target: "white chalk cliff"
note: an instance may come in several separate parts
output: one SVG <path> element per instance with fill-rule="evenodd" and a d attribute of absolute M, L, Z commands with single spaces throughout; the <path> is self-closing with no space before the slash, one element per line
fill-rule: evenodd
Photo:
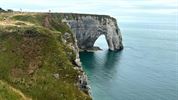
<path fill-rule="evenodd" d="M 114 50 L 119 50 L 123 49 L 122 38 L 120 30 L 117 24 L 117 22 L 115 18 L 105 15 L 99 15 L 81 14 L 65 14 L 67 13 L 63 14 L 62 15 L 64 19 L 63 21 L 66 21 L 76 37 L 78 46 L 79 48 L 85 50 L 94 48 L 93 47 L 95 42 L 101 35 L 105 35 L 106 40 L 108 44 L 109 50 L 116 51 Z"/>

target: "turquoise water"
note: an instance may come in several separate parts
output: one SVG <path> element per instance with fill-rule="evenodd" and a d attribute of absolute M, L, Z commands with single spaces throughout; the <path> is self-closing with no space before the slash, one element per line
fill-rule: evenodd
<path fill-rule="evenodd" d="M 103 35 L 96 41 L 95 45 L 100 46 L 104 51 L 97 51 L 92 53 L 86 52 L 81 52 L 80 56 L 84 69 L 88 75 L 89 81 L 90 87 L 91 85 L 92 96 L 94 100 L 178 100 L 178 38 L 176 13 L 163 15 L 159 13 L 155 14 L 132 14 L 128 16 L 126 20 L 124 20 L 124 16 L 118 17 L 118 23 L 122 33 L 123 39 L 124 49 L 120 52 L 109 52 L 107 49 L 107 44 Z"/>
<path fill-rule="evenodd" d="M 104 50 L 91 53 L 81 52 L 80 56 L 84 69 L 88 76 L 90 87 L 91 85 L 92 96 L 94 100 L 178 100 L 178 28 L 177 21 L 178 15 L 178 0 L 46 0 L 46 3 L 42 0 L 27 0 L 23 3 L 22 0 L 1 0 L 0 4 L 2 8 L 7 9 L 11 8 L 18 11 L 21 7 L 23 11 L 43 11 L 47 12 L 50 10 L 53 12 L 69 12 L 84 13 L 103 14 L 107 14 L 115 17 L 118 21 L 118 23 L 122 33 L 124 48 L 121 52 L 111 52 L 107 51 L 107 45 L 105 40 L 103 36 L 102 36 L 97 40 L 95 45 L 100 46 Z"/>

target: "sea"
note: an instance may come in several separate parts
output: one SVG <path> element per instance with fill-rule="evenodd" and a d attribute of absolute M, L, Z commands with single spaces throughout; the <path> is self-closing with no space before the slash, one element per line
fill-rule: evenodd
<path fill-rule="evenodd" d="M 95 43 L 95 46 L 98 46 L 103 49 L 102 51 L 88 52 L 80 52 L 80 58 L 84 69 L 88 77 L 90 88 L 91 86 L 91 95 L 94 100 L 178 100 L 178 23 L 177 8 L 169 6 L 165 6 L 161 5 L 150 6 L 152 7 L 147 6 L 142 8 L 138 8 L 130 14 L 119 15 L 116 10 L 113 14 L 117 19 L 119 28 L 120 28 L 122 34 L 124 49 L 118 52 L 114 52 L 108 51 L 108 46 L 104 35 L 100 36 Z M 159 8 L 155 6 L 160 6 Z"/>

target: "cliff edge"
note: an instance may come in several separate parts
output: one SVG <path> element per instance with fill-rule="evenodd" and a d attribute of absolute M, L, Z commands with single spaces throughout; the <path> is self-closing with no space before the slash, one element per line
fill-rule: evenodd
<path fill-rule="evenodd" d="M 38 13 L 16 12 L 0 12 L 0 84 L 0 91 L 4 91 L 0 93 L 0 99 L 5 99 L 9 100 L 14 99 L 22 99 L 26 98 L 29 100 L 33 99 L 42 100 L 91 100 L 87 78 L 81 66 L 79 55 L 79 49 L 85 50 L 93 48 L 94 43 L 100 35 L 105 35 L 110 50 L 120 50 L 123 48 L 121 35 L 120 30 L 117 25 L 116 19 L 109 16 L 101 15 L 78 14 L 56 13 Z"/>
<path fill-rule="evenodd" d="M 32 13 L 10 12 L 2 12 L 0 15 L 0 82 L 4 84 L 0 84 L 0 99 L 4 100 L 24 100 L 24 98 L 29 98 L 25 100 L 32 100 L 30 99 L 39 100 L 92 100 L 89 94 L 89 90 L 87 82 L 87 78 L 80 65 L 79 57 L 78 52 L 78 46 L 76 45 L 76 41 L 70 29 L 66 24 L 62 22 L 62 17 L 51 14 L 43 13 Z M 12 90 L 12 89 L 20 91 L 18 92 Z"/>

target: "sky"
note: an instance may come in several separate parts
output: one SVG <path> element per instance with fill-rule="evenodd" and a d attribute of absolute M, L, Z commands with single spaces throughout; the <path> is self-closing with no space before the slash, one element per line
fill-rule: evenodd
<path fill-rule="evenodd" d="M 18 11 L 21 9 L 23 10 L 21 11 L 40 12 L 47 12 L 50 10 L 53 12 L 57 12 L 82 13 L 99 14 L 110 15 L 117 18 L 119 17 L 122 19 L 123 17 L 127 20 L 130 16 L 135 17 L 133 16 L 140 17 L 135 15 L 140 15 L 143 17 L 152 15 L 157 16 L 158 14 L 164 16 L 170 15 L 174 15 L 176 16 L 178 12 L 178 0 L 1 0 L 0 3 L 0 7 L 4 9 L 12 9 Z"/>

